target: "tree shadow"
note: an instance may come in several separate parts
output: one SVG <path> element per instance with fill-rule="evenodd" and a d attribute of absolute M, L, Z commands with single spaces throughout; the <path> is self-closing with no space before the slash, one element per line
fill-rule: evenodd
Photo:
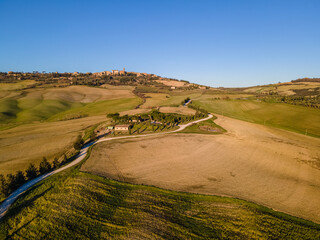
<path fill-rule="evenodd" d="M 27 226 L 37 218 L 39 217 L 37 216 L 35 216 L 35 217 L 31 219 L 31 220 L 27 222 L 17 229 L 11 234 L 6 236 L 5 240 L 6 239 L 12 239 L 13 236 L 17 234 L 20 230 Z"/>
<path fill-rule="evenodd" d="M 40 193 L 34 196 L 30 199 L 25 199 L 25 198 L 29 192 L 30 193 L 33 189 L 34 191 L 34 187 L 33 187 L 29 189 L 23 194 L 25 196 L 19 201 L 18 201 L 10 207 L 7 213 L 2 220 L 5 221 L 5 219 L 10 218 L 12 218 L 18 215 L 22 210 L 23 209 L 27 207 L 31 207 L 34 203 L 34 201 L 35 201 L 46 194 L 49 191 L 54 187 L 52 186 L 51 186 L 47 188 L 47 189 Z M 40 184 L 35 186 L 35 187 L 39 188 L 43 183 Z"/>

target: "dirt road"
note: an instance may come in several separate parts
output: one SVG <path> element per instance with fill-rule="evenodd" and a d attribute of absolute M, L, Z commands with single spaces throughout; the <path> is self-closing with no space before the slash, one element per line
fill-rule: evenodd
<path fill-rule="evenodd" d="M 320 139 L 310 137 L 229 118 L 220 116 L 214 121 L 229 131 L 222 135 L 207 135 L 177 134 L 153 137 L 149 137 L 142 139 L 128 139 L 107 143 L 101 143 L 96 145 L 90 157 L 83 166 L 82 170 L 109 177 L 115 179 L 140 184 L 154 185 L 160 187 L 175 190 L 206 194 L 224 195 L 249 200 L 271 208 L 320 223 Z"/>
<path fill-rule="evenodd" d="M 179 125 L 179 128 L 173 131 L 169 132 L 149 134 L 139 135 L 126 136 L 110 138 L 103 138 L 97 141 L 84 145 L 80 151 L 76 159 L 67 165 L 65 166 L 43 175 L 36 177 L 36 178 L 29 181 L 20 187 L 16 190 L 7 198 L 0 204 L 0 219 L 5 216 L 10 207 L 15 201 L 15 200 L 25 192 L 31 187 L 37 183 L 50 176 L 54 174 L 58 173 L 79 163 L 84 159 L 90 146 L 94 145 L 94 144 L 106 141 L 110 141 L 122 139 L 133 138 L 138 138 L 158 135 L 162 135 L 170 133 L 174 133 L 180 131 L 181 131 L 192 124 L 207 120 L 213 117 L 210 113 L 207 118 L 205 118 L 188 123 L 183 125 Z"/>

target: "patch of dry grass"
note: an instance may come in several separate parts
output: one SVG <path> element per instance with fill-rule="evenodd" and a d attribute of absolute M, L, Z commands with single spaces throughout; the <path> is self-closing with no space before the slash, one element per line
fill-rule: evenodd
<path fill-rule="evenodd" d="M 2 131 L 1 130 L 0 145 L 0 174 L 14 173 L 18 170 L 24 170 L 28 167 L 29 163 L 33 163 L 38 166 L 43 156 L 47 157 L 51 161 L 55 157 L 59 157 L 71 148 L 77 136 L 83 132 L 87 128 L 102 121 L 106 120 L 106 116 L 98 116 L 94 117 L 90 117 L 72 120 L 55 122 L 49 122 L 25 124 L 17 127 Z"/>

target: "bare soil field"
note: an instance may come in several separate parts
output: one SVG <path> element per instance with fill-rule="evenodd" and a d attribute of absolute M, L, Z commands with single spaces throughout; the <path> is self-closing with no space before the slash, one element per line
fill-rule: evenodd
<path fill-rule="evenodd" d="M 220 116 L 214 121 L 227 130 L 227 134 L 217 135 L 175 134 L 153 137 L 100 143 L 94 147 L 90 157 L 82 167 L 82 170 L 118 180 L 140 184 L 146 184 L 174 190 L 197 193 L 230 196 L 252 201 L 272 208 L 277 210 L 320 223 L 320 207 L 319 203 L 320 195 L 320 139 L 310 137 L 294 133 Z"/>

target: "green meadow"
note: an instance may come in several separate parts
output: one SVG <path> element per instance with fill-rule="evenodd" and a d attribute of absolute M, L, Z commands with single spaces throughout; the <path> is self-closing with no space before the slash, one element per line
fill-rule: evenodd
<path fill-rule="evenodd" d="M 214 123 L 215 118 L 216 119 L 215 115 L 214 117 L 210 119 L 196 124 L 191 124 L 193 125 L 189 126 L 179 133 L 189 133 L 206 134 L 221 134 L 226 132 L 226 130 L 220 126 Z"/>
<path fill-rule="evenodd" d="M 281 103 L 267 103 L 259 101 L 249 100 L 218 100 L 207 98 L 199 99 L 193 101 L 193 105 L 206 109 L 207 111 L 246 121 L 256 123 L 262 124 L 295 132 L 315 137 L 320 137 L 320 111 L 317 109 L 307 107 L 292 105 Z"/>
<path fill-rule="evenodd" d="M 36 81 L 32 80 L 25 80 L 23 81 L 19 81 L 15 83 L 0 83 L 0 89 L 3 90 L 8 91 L 19 90 L 24 89 L 28 87 L 36 84 Z"/>
<path fill-rule="evenodd" d="M 112 112 L 123 111 L 132 109 L 140 103 L 142 99 L 136 98 L 129 98 L 105 100 L 96 102 L 88 103 L 70 102 L 62 100 L 54 100 L 32 99 L 18 99 L 7 98 L 3 99 L 0 99 L 0 120 L 2 123 L 23 122 L 27 122 L 48 120 L 50 121 L 63 120 L 67 116 L 75 115 L 80 113 L 87 116 L 91 116 L 104 114 Z"/>

